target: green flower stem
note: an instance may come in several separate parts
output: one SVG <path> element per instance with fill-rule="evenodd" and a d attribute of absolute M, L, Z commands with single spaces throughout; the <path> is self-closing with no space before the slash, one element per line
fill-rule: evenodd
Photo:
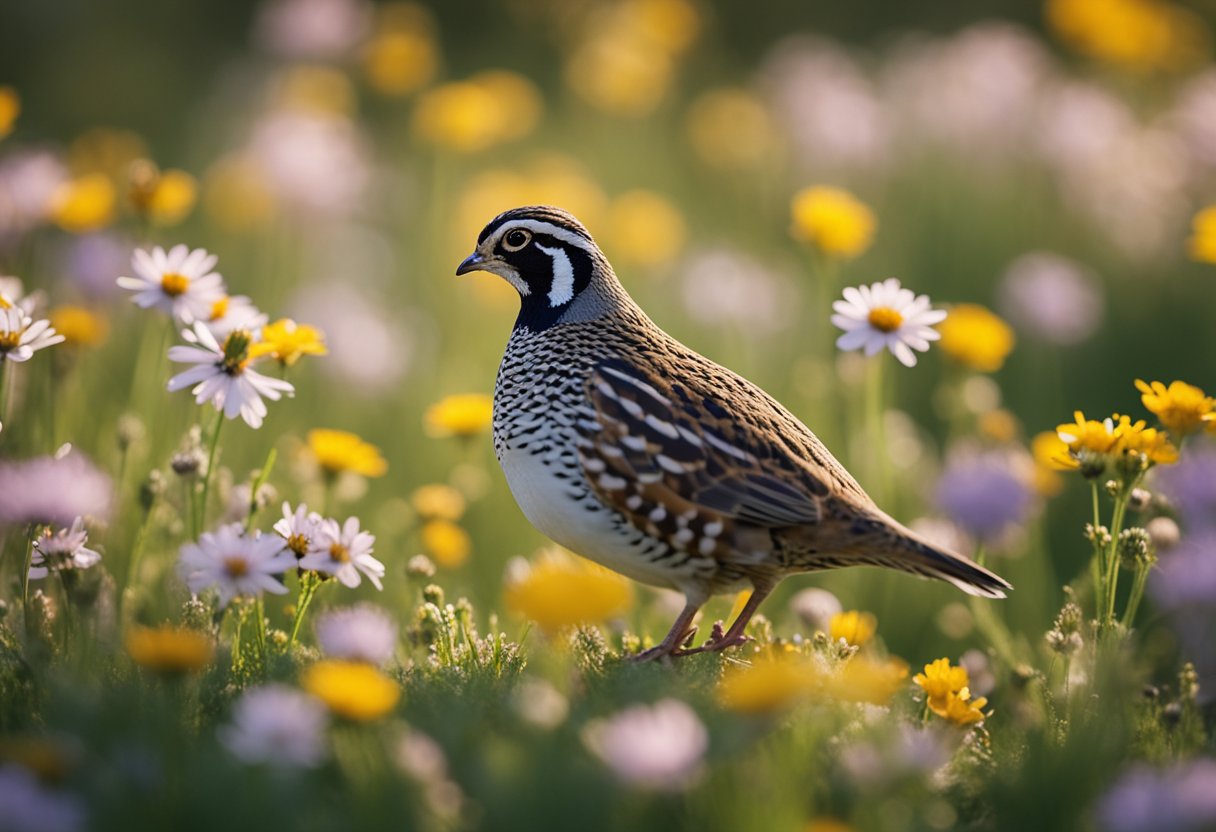
<path fill-rule="evenodd" d="M 254 524 L 258 509 L 258 494 L 267 481 L 277 458 L 277 451 L 272 447 L 262 468 L 251 484 L 250 499 L 246 528 L 246 533 L 252 533 Z"/>
<path fill-rule="evenodd" d="M 290 645 L 294 645 L 297 641 L 298 633 L 308 608 L 321 584 L 319 577 L 314 571 L 304 571 L 300 577 L 300 586 L 290 638 Z"/>
<path fill-rule="evenodd" d="M 1137 566 L 1127 605 L 1122 620 L 1123 628 L 1130 628 L 1133 623 L 1146 587 L 1150 566 Z"/>
<path fill-rule="evenodd" d="M 884 356 L 876 355 L 869 362 L 865 397 L 866 401 L 867 436 L 870 444 L 870 454 L 873 466 L 871 479 L 874 484 L 877 502 L 882 505 L 888 505 L 890 496 L 890 478 L 889 457 L 884 420 L 885 390 Z"/>
<path fill-rule="evenodd" d="M 215 427 L 210 440 L 207 469 L 204 475 L 204 483 L 202 491 L 197 521 L 200 526 L 206 524 L 207 510 L 211 483 L 213 478 L 220 433 L 225 419 L 222 411 L 218 411 Z"/>
<path fill-rule="evenodd" d="M 1106 567 L 1104 555 L 1106 550 L 1097 543 L 1096 531 L 1101 524 L 1100 499 L 1097 481 L 1091 481 L 1093 518 L 1092 524 L 1095 531 L 1095 536 L 1092 547 L 1093 551 L 1090 563 L 1091 580 L 1093 585 L 1095 616 L 1099 616 L 1101 612 L 1105 607 L 1105 583 L 1104 578 Z"/>
<path fill-rule="evenodd" d="M 1016 667 L 1021 661 L 1015 646 L 1013 637 L 1004 621 L 994 613 L 991 600 L 969 595 L 968 600 L 976 628 L 990 644 L 1000 659 L 1010 668 Z M 986 553 L 982 544 L 976 549 L 975 562 L 980 565 L 984 565 Z"/>
<path fill-rule="evenodd" d="M 31 637 L 29 597 L 29 573 L 31 566 L 34 543 L 42 528 L 37 524 L 32 524 L 28 532 L 26 549 L 21 576 L 23 619 L 27 640 Z"/>
<path fill-rule="evenodd" d="M 243 627 L 247 614 L 247 610 L 243 605 L 237 615 L 233 640 L 232 665 L 232 671 L 235 673 L 240 671 L 243 665 L 243 646 L 242 642 L 243 632 Z"/>
<path fill-rule="evenodd" d="M 1111 540 L 1109 547 L 1106 580 L 1105 606 L 1101 620 L 1104 627 L 1109 627 L 1115 623 L 1115 605 L 1119 570 L 1120 566 L 1118 547 L 1120 534 L 1122 530 L 1126 512 L 1131 493 L 1139 484 L 1142 474 L 1121 489 L 1115 501 L 1110 532 Z"/>
<path fill-rule="evenodd" d="M 255 629 L 255 637 L 262 671 L 264 672 L 268 665 L 268 656 L 266 632 L 267 627 L 263 597 L 259 593 L 254 605 L 254 613 L 257 618 Z"/>
<path fill-rule="evenodd" d="M 155 501 L 144 513 L 132 547 L 131 554 L 127 562 L 118 602 L 119 606 L 119 621 L 124 622 L 123 613 L 132 582 L 138 577 L 138 571 L 146 543 L 147 534 L 151 525 L 150 521 L 155 503 Z"/>

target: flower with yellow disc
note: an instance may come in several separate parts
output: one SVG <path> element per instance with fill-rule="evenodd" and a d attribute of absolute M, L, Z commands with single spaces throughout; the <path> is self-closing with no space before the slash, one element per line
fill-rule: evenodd
<path fill-rule="evenodd" d="M 393 710 L 400 698 L 401 691 L 399 685 L 373 666 L 363 662 L 344 660 L 322 660 L 307 668 L 301 676 L 301 685 L 306 691 L 324 702 L 335 715 L 356 722 L 367 722 L 380 718 Z"/>
<path fill-rule="evenodd" d="M 959 304 L 949 310 L 947 317 L 937 327 L 941 336 L 940 347 L 952 359 L 967 368 L 982 372 L 994 372 L 1000 369 L 1014 345 L 1015 340 L 1013 330 L 1004 320 L 984 307 L 976 304 Z"/>
<path fill-rule="evenodd" d="M 263 327 L 261 331 L 261 340 L 254 345 L 251 352 L 256 356 L 270 355 L 283 366 L 291 367 L 304 355 L 322 356 L 327 354 L 323 331 L 308 324 L 299 324 L 290 318 L 283 318 Z"/>
<path fill-rule="evenodd" d="M 388 465 L 377 447 L 366 442 L 354 433 L 333 429 L 315 429 L 308 432 L 307 446 L 326 475 L 335 476 L 347 471 L 367 477 L 380 477 L 386 473 Z"/>
<path fill-rule="evenodd" d="M 425 413 L 425 425 L 429 436 L 440 438 L 452 436 L 467 438 L 483 432 L 490 427 L 492 415 L 492 400 L 489 395 L 477 393 L 448 395 L 430 406 Z"/>
<path fill-rule="evenodd" d="M 839 188 L 824 186 L 812 186 L 797 192 L 791 203 L 791 232 L 796 239 L 811 244 L 826 256 L 841 259 L 852 259 L 864 252 L 870 246 L 877 222 L 871 209 L 849 192 Z"/>
<path fill-rule="evenodd" d="M 1134 384 L 1142 394 L 1142 402 L 1146 409 L 1155 415 L 1164 427 L 1178 437 L 1184 437 L 1201 429 L 1211 422 L 1209 417 L 1216 411 L 1216 399 L 1210 397 L 1200 388 L 1178 380 L 1172 381 L 1168 387 L 1160 381 L 1147 382 L 1137 379 Z"/>

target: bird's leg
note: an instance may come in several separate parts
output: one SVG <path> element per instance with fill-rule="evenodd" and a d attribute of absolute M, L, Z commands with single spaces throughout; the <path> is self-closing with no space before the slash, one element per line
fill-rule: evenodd
<path fill-rule="evenodd" d="M 738 616 L 727 631 L 723 634 L 720 625 L 716 624 L 709 640 L 699 647 L 679 651 L 673 655 L 686 655 L 700 652 L 717 651 L 733 646 L 741 645 L 752 639 L 744 634 L 745 628 L 760 605 L 776 584 L 756 584 L 750 596 Z"/>
<path fill-rule="evenodd" d="M 695 603 L 689 599 L 666 636 L 660 644 L 649 649 L 628 657 L 631 662 L 646 662 L 672 655 L 679 655 L 680 646 L 690 639 L 697 629 L 691 624 L 703 602 Z"/>

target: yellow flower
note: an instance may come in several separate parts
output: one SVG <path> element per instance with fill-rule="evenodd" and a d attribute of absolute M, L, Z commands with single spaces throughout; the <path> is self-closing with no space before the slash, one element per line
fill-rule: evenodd
<path fill-rule="evenodd" d="M 1187 243 L 1190 256 L 1193 260 L 1209 263 L 1216 263 L 1216 205 L 1210 205 L 1199 211 L 1192 220 L 1192 234 Z"/>
<path fill-rule="evenodd" d="M 877 622 L 875 616 L 871 613 L 852 610 L 839 613 L 832 616 L 829 626 L 829 638 L 834 642 L 842 639 L 852 646 L 860 647 L 870 641 L 876 631 Z"/>
<path fill-rule="evenodd" d="M 410 501 L 414 510 L 423 521 L 438 520 L 457 521 L 462 517 L 466 509 L 466 500 L 460 491 L 446 484 L 436 483 L 421 486 L 412 493 Z"/>
<path fill-rule="evenodd" d="M 102 343 L 108 335 L 108 324 L 106 319 L 84 307 L 72 305 L 62 305 L 51 310 L 48 316 L 52 326 L 59 334 L 64 336 L 66 344 L 91 347 Z"/>
<path fill-rule="evenodd" d="M 1046 21 L 1055 34 L 1079 52 L 1097 59 L 1138 71 L 1162 70 L 1181 71 L 1200 65 L 1206 58 L 1209 38 L 1207 27 L 1200 17 L 1178 5 L 1157 0 L 1046 0 Z"/>
<path fill-rule="evenodd" d="M 251 356 L 256 357 L 269 355 L 285 366 L 292 366 L 304 355 L 327 355 L 327 349 L 324 343 L 324 335 L 318 328 L 304 324 L 299 324 L 288 317 L 263 326 L 261 340 L 251 347 Z"/>
<path fill-rule="evenodd" d="M 1035 464 L 1033 483 L 1036 491 L 1045 496 L 1052 496 L 1061 492 L 1063 483 L 1057 472 L 1074 468 L 1076 462 L 1069 456 L 1068 447 L 1055 431 L 1042 431 L 1031 440 L 1030 448 Z"/>
<path fill-rule="evenodd" d="M 941 658 L 925 665 L 923 673 L 916 674 L 913 678 L 914 683 L 924 690 L 931 708 L 944 707 L 949 696 L 966 690 L 969 683 L 968 673 L 964 667 L 952 667 L 949 658 Z"/>
<path fill-rule="evenodd" d="M 525 571 L 509 576 L 504 592 L 505 603 L 513 612 L 537 623 L 544 631 L 552 633 L 580 623 L 595 623 L 622 616 L 631 609 L 634 599 L 632 587 L 627 579 L 594 564 L 553 550 L 542 555 Z"/>
<path fill-rule="evenodd" d="M 1142 380 L 1135 380 L 1135 386 L 1142 392 L 1142 401 L 1146 409 L 1157 416 L 1162 425 L 1177 436 L 1183 437 L 1203 428 L 1205 419 L 1216 410 L 1216 401 L 1200 388 L 1175 379 L 1168 387 L 1158 381 L 1147 383 Z"/>
<path fill-rule="evenodd" d="M 658 47 L 674 55 L 686 50 L 693 42 L 699 33 L 701 24 L 700 16 L 695 5 L 687 0 L 628 0 L 617 10 L 621 18 L 622 25 L 633 30 Z"/>
<path fill-rule="evenodd" d="M 717 691 L 718 701 L 727 709 L 742 713 L 771 713 L 786 710 L 804 701 L 819 689 L 824 675 L 808 657 L 797 653 L 777 653 L 756 658 L 750 665 L 739 664 L 730 666 L 720 680 Z"/>
<path fill-rule="evenodd" d="M 769 114 L 763 103 L 753 94 L 741 88 L 725 88 L 704 93 L 693 102 L 686 117 L 686 127 L 694 151 L 705 164 L 723 170 L 738 170 L 749 169 L 766 161 L 777 146 L 777 134 Z"/>
<path fill-rule="evenodd" d="M 208 636 L 193 630 L 171 626 L 163 626 L 156 628 L 136 627 L 127 631 L 124 641 L 127 652 L 136 663 L 148 669 L 167 674 L 178 674 L 198 671 L 210 663 L 214 654 L 214 643 Z"/>
<path fill-rule="evenodd" d="M 320 465 L 327 473 L 334 475 L 349 471 L 367 477 L 381 477 L 387 472 L 387 463 L 382 456 L 379 448 L 366 442 L 354 433 L 332 429 L 315 429 L 308 432 L 307 439 L 308 447 Z"/>
<path fill-rule="evenodd" d="M 116 204 L 116 191 L 110 179 L 102 173 L 93 173 L 61 184 L 52 195 L 51 214 L 54 221 L 64 230 L 72 233 L 81 234 L 92 232 L 109 225 L 114 219 Z"/>
<path fill-rule="evenodd" d="M 614 199 L 609 211 L 609 241 L 614 259 L 646 267 L 656 267 L 672 261 L 678 256 L 686 241 L 686 224 L 680 212 L 669 200 L 654 192 L 643 190 L 633 190 Z"/>
<path fill-rule="evenodd" d="M 538 123 L 542 107 L 540 94 L 531 82 L 519 75 L 501 69 L 480 74 L 465 81 L 450 82 L 430 90 L 420 97 L 413 115 L 412 127 L 416 135 L 442 148 L 465 153 L 482 151 L 500 142 L 523 137 L 532 131 Z"/>
<path fill-rule="evenodd" d="M 1020 425 L 1016 416 L 1008 410 L 1003 408 L 996 408 L 984 412 L 978 418 L 977 427 L 983 436 L 998 443 L 1005 444 L 1012 442 L 1018 437 L 1020 430 Z"/>
<path fill-rule="evenodd" d="M 197 182 L 190 174 L 179 170 L 160 171 L 154 164 L 146 160 L 140 160 L 132 164 L 129 174 L 129 198 L 137 213 L 158 225 L 173 225 L 184 219 L 193 209 L 197 196 Z"/>
<path fill-rule="evenodd" d="M 398 4 L 391 8 L 394 13 L 386 17 L 362 52 L 363 68 L 369 84 L 377 91 L 387 95 L 403 96 L 419 90 L 432 80 L 438 68 L 439 56 L 428 11 L 414 4 Z"/>
<path fill-rule="evenodd" d="M 791 204 L 792 228 L 791 232 L 796 239 L 812 244 L 824 254 L 834 258 L 850 259 L 859 255 L 869 247 L 875 230 L 876 220 L 870 208 L 844 189 L 824 186 L 812 186 L 799 191 L 794 197 Z"/>
<path fill-rule="evenodd" d="M 450 436 L 469 437 L 485 431 L 490 427 L 492 416 L 492 400 L 489 395 L 477 393 L 449 395 L 429 407 L 425 414 L 425 423 L 428 434 L 437 438 Z"/>
<path fill-rule="evenodd" d="M 322 660 L 308 667 L 301 676 L 301 685 L 305 690 L 325 703 L 334 714 L 354 722 L 365 722 L 377 719 L 390 712 L 400 699 L 400 686 L 373 666 L 360 662 L 340 660 Z"/>
<path fill-rule="evenodd" d="M 908 665 L 900 659 L 893 657 L 881 660 L 859 655 L 850 659 L 833 674 L 826 679 L 825 694 L 839 701 L 887 705 L 891 699 L 905 685 L 908 674 Z"/>
<path fill-rule="evenodd" d="M 1087 420 L 1082 411 L 1074 411 L 1074 423 L 1065 423 L 1057 426 L 1057 435 L 1070 451 L 1070 457 L 1066 460 L 1060 460 L 1061 467 L 1078 468 L 1077 457 L 1083 452 L 1098 454 L 1107 454 L 1113 449 L 1117 439 L 1114 430 L 1114 422 L 1109 418 L 1100 422 L 1095 420 Z"/>
<path fill-rule="evenodd" d="M 634 33 L 612 26 L 593 33 L 582 41 L 573 52 L 565 67 L 565 81 L 574 92 L 597 109 L 615 116 L 640 118 L 653 112 L 669 91 L 673 74 L 672 56 L 660 46 Z"/>
<path fill-rule="evenodd" d="M 148 155 L 146 144 L 139 135 L 131 131 L 105 127 L 96 127 L 85 131 L 72 142 L 68 152 L 68 164 L 74 176 L 96 173 L 104 174 L 113 182 L 120 182 L 124 180 L 132 163 Z"/>
<path fill-rule="evenodd" d="M 994 372 L 1000 369 L 1014 345 L 1015 338 L 1012 328 L 1001 318 L 982 306 L 974 304 L 960 304 L 950 309 L 947 318 L 938 325 L 941 349 L 953 359 L 968 368 L 983 372 Z"/>
<path fill-rule="evenodd" d="M 1115 452 L 1143 454 L 1150 462 L 1158 464 L 1174 464 L 1178 458 L 1178 450 L 1170 441 L 1167 434 L 1154 428 L 1147 428 L 1144 419 L 1133 422 L 1126 416 L 1119 416 L 1115 427 L 1116 441 Z"/>
<path fill-rule="evenodd" d="M 275 201 L 269 183 L 256 164 L 240 156 L 233 155 L 221 159 L 208 169 L 204 178 L 203 199 L 204 207 L 211 219 L 224 229 L 231 232 L 248 232 L 267 224 L 275 215 Z"/>
<path fill-rule="evenodd" d="M 451 521 L 442 519 L 434 519 L 425 522 L 420 531 L 420 536 L 423 549 L 438 565 L 447 568 L 457 568 L 467 562 L 472 546 L 471 537 L 462 527 Z"/>
<path fill-rule="evenodd" d="M 15 89 L 10 86 L 0 86 L 0 140 L 11 133 L 15 122 L 20 113 L 21 107 L 20 99 Z"/>
<path fill-rule="evenodd" d="M 986 717 L 982 710 L 987 703 L 987 699 L 983 696 L 972 701 L 968 687 L 964 687 L 960 690 L 948 692 L 941 700 L 929 699 L 928 704 L 931 711 L 944 719 L 959 725 L 968 725 L 982 721 Z"/>

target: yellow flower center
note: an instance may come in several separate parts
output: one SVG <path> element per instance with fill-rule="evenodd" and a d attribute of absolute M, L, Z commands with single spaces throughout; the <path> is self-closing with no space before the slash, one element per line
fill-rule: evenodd
<path fill-rule="evenodd" d="M 233 578 L 237 578 L 247 575 L 249 570 L 248 562 L 245 558 L 239 555 L 233 555 L 224 558 L 223 563 L 224 569 L 228 576 Z"/>
<path fill-rule="evenodd" d="M 309 548 L 310 542 L 307 536 L 298 533 L 289 536 L 286 541 L 287 548 L 295 554 L 299 558 L 304 557 L 307 553 Z"/>
<path fill-rule="evenodd" d="M 350 553 L 347 547 L 340 543 L 332 543 L 329 549 L 330 556 L 335 562 L 342 563 L 346 563 L 350 561 Z"/>
<path fill-rule="evenodd" d="M 20 344 L 20 338 L 22 333 L 19 329 L 18 331 L 0 332 L 0 352 L 6 352 L 17 348 Z"/>
<path fill-rule="evenodd" d="M 230 298 L 225 295 L 214 302 L 211 308 L 210 317 L 210 321 L 216 321 L 222 319 L 227 314 L 229 306 Z"/>
<path fill-rule="evenodd" d="M 868 317 L 869 324 L 881 332 L 888 333 L 895 331 L 900 327 L 904 320 L 901 312 L 889 307 L 877 307 L 870 311 Z"/>
<path fill-rule="evenodd" d="M 0 295 L 0 309 L 7 309 L 12 307 L 12 303 L 7 300 L 3 295 Z"/>
<path fill-rule="evenodd" d="M 163 293 L 171 297 L 176 297 L 182 295 L 188 290 L 191 280 L 187 277 L 178 273 L 167 273 L 162 276 L 161 284 Z"/>

